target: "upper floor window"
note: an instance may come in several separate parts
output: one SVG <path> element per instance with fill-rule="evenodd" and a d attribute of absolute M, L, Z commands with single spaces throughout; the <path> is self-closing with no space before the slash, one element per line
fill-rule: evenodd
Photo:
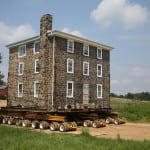
<path fill-rule="evenodd" d="M 36 59 L 35 62 L 35 73 L 39 73 L 40 69 L 40 66 L 39 59 Z"/>
<path fill-rule="evenodd" d="M 84 45 L 83 48 L 83 55 L 85 56 L 89 56 L 89 45 Z"/>
<path fill-rule="evenodd" d="M 67 52 L 75 53 L 74 52 L 74 41 L 72 40 L 68 40 L 67 43 Z"/>
<path fill-rule="evenodd" d="M 97 84 L 97 98 L 102 98 L 102 84 Z"/>
<path fill-rule="evenodd" d="M 101 64 L 97 64 L 97 77 L 102 77 L 102 65 Z"/>
<path fill-rule="evenodd" d="M 26 45 L 23 45 L 19 46 L 18 52 L 18 56 L 21 57 L 25 56 L 26 54 Z"/>
<path fill-rule="evenodd" d="M 35 41 L 34 44 L 34 54 L 37 53 L 41 52 L 40 51 L 40 41 Z"/>
<path fill-rule="evenodd" d="M 67 97 L 71 97 L 69 98 L 73 97 L 74 89 L 74 82 L 72 81 L 67 81 L 67 89 L 66 93 Z"/>
<path fill-rule="evenodd" d="M 102 59 L 102 49 L 101 48 L 97 48 L 97 59 Z"/>
<path fill-rule="evenodd" d="M 39 93 L 39 82 L 38 81 L 34 81 L 34 97 L 38 97 Z"/>
<path fill-rule="evenodd" d="M 83 75 L 89 75 L 89 62 L 83 62 Z"/>
<path fill-rule="evenodd" d="M 23 97 L 23 84 L 24 83 L 20 82 L 18 84 L 18 97 Z"/>
<path fill-rule="evenodd" d="M 74 60 L 69 58 L 67 60 L 67 73 L 74 73 Z"/>
<path fill-rule="evenodd" d="M 19 63 L 18 72 L 19 75 L 23 75 L 24 67 L 24 63 Z"/>

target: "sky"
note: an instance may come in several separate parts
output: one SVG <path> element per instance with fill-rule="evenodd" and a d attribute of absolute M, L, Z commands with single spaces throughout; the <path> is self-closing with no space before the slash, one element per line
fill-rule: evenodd
<path fill-rule="evenodd" d="M 115 48 L 111 52 L 110 58 L 111 76 L 111 92 L 118 94 L 125 94 L 129 92 L 150 92 L 150 4 L 149 0 L 60 0 L 29 0 L 31 1 L 23 0 L 1 0 L 0 7 L 0 52 L 3 58 L 3 62 L 0 66 L 0 70 L 4 73 L 6 82 L 7 81 L 8 67 L 9 50 L 4 46 L 10 43 L 37 35 L 39 35 L 40 30 L 40 19 L 42 15 L 47 14 L 53 14 L 53 30 L 59 30 L 84 37 L 98 42 L 104 43 Z"/>

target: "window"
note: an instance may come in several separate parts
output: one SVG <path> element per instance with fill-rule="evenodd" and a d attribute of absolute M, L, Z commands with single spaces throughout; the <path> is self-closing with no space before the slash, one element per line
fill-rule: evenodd
<path fill-rule="evenodd" d="M 74 60 L 69 58 L 67 60 L 67 73 L 74 73 Z"/>
<path fill-rule="evenodd" d="M 20 57 L 22 57 L 26 55 L 26 45 L 21 45 L 23 46 L 19 46 L 18 55 Z"/>
<path fill-rule="evenodd" d="M 102 65 L 101 64 L 97 64 L 97 77 L 102 77 Z"/>
<path fill-rule="evenodd" d="M 19 75 L 23 75 L 24 67 L 24 63 L 19 63 L 18 72 Z"/>
<path fill-rule="evenodd" d="M 85 56 L 89 56 L 89 46 L 88 45 L 84 45 L 83 48 L 83 55 Z"/>
<path fill-rule="evenodd" d="M 34 81 L 34 97 L 38 97 L 39 91 L 39 82 L 38 81 Z"/>
<path fill-rule="evenodd" d="M 23 97 L 23 83 L 19 82 L 18 85 L 18 97 Z"/>
<path fill-rule="evenodd" d="M 73 97 L 74 89 L 73 85 L 74 87 L 74 82 L 72 81 L 67 81 L 67 97 L 71 97 L 69 98 Z"/>
<path fill-rule="evenodd" d="M 34 44 L 34 54 L 37 53 L 41 52 L 40 51 L 40 41 L 35 41 Z"/>
<path fill-rule="evenodd" d="M 74 41 L 70 40 L 68 40 L 67 43 L 67 51 L 73 53 L 74 53 Z"/>
<path fill-rule="evenodd" d="M 35 73 L 39 73 L 40 69 L 40 67 L 39 60 L 37 58 L 35 61 Z"/>
<path fill-rule="evenodd" d="M 97 59 L 102 59 L 102 49 L 101 48 L 97 48 Z"/>
<path fill-rule="evenodd" d="M 89 75 L 89 62 L 83 62 L 83 75 Z"/>
<path fill-rule="evenodd" d="M 102 84 L 97 84 L 97 98 L 102 98 Z"/>

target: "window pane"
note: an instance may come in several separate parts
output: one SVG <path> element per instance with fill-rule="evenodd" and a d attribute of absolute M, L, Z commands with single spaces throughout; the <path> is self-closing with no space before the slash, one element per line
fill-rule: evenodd
<path fill-rule="evenodd" d="M 73 97 L 73 81 L 67 81 L 67 97 Z"/>
<path fill-rule="evenodd" d="M 24 84 L 20 83 L 18 85 L 18 97 L 22 97 L 23 93 L 23 85 Z"/>
<path fill-rule="evenodd" d="M 73 54 L 74 50 L 74 41 L 68 40 L 67 43 L 67 50 L 68 52 L 72 52 Z"/>
<path fill-rule="evenodd" d="M 85 45 L 84 45 L 83 49 L 83 53 L 85 56 L 89 56 L 89 46 Z"/>
<path fill-rule="evenodd" d="M 100 77 L 102 76 L 102 67 L 99 63 L 97 66 L 97 76 Z"/>
<path fill-rule="evenodd" d="M 24 56 L 26 52 L 26 46 L 24 45 L 22 46 L 20 46 L 19 49 L 19 56 Z"/>
<path fill-rule="evenodd" d="M 97 85 L 97 98 L 102 98 L 102 85 Z"/>
<path fill-rule="evenodd" d="M 40 69 L 40 65 L 39 60 L 35 60 L 35 73 L 39 73 Z"/>
<path fill-rule="evenodd" d="M 67 59 L 67 72 L 69 73 L 73 73 L 74 71 L 74 60 L 72 59 Z"/>
<path fill-rule="evenodd" d="M 97 49 L 97 58 L 101 59 L 102 57 L 102 49 Z"/>
<path fill-rule="evenodd" d="M 84 62 L 83 65 L 83 75 L 89 75 L 89 63 L 88 62 Z"/>
<path fill-rule="evenodd" d="M 24 66 L 21 62 L 19 65 L 19 75 L 23 75 L 23 72 Z"/>
<path fill-rule="evenodd" d="M 36 42 L 34 43 L 35 49 L 35 53 L 38 53 L 40 50 L 40 42 Z"/>

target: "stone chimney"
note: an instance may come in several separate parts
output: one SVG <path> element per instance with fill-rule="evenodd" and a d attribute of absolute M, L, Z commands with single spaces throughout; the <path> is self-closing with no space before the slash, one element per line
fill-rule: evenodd
<path fill-rule="evenodd" d="M 41 18 L 40 23 L 40 40 L 41 46 L 40 44 L 41 48 L 42 49 L 46 47 L 48 38 L 47 33 L 48 30 L 52 30 L 52 15 L 48 14 L 45 14 L 47 15 L 43 15 Z"/>
<path fill-rule="evenodd" d="M 48 14 L 45 15 L 44 14 L 41 18 L 40 23 L 40 36 L 42 36 L 42 35 L 47 33 L 48 30 L 52 30 L 52 15 Z"/>
<path fill-rule="evenodd" d="M 49 110 L 51 110 L 52 106 L 52 92 L 51 85 L 53 84 L 52 81 L 52 64 L 53 48 L 52 50 L 53 46 L 52 42 L 53 40 L 48 37 L 47 31 L 52 30 L 52 15 L 48 14 L 41 16 L 40 25 L 40 54 L 39 58 L 40 62 L 40 71 L 41 77 L 40 88 L 40 92 L 42 97 L 39 99 L 41 99 L 39 103 L 40 107 L 47 108 Z"/>

